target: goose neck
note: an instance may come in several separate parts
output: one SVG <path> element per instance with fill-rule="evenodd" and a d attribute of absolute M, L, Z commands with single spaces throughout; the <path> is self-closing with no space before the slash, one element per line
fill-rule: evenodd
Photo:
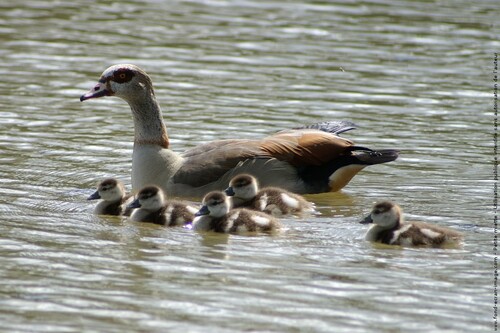
<path fill-rule="evenodd" d="M 164 148 L 169 148 L 169 142 L 166 127 L 162 117 L 162 113 L 159 104 L 158 104 L 154 95 L 151 95 L 146 98 L 136 99 L 128 101 L 131 108 L 134 120 L 135 136 L 134 143 L 141 145 L 151 144 L 154 145 L 158 145 Z"/>

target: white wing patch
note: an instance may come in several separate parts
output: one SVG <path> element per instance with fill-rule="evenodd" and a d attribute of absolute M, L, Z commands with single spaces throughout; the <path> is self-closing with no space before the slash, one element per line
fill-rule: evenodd
<path fill-rule="evenodd" d="M 252 215 L 251 218 L 256 224 L 262 227 L 265 227 L 269 225 L 270 219 L 266 217 L 256 215 Z"/>
<path fill-rule="evenodd" d="M 407 224 L 409 225 L 405 225 L 401 228 L 394 232 L 393 236 L 389 243 L 392 244 L 394 243 L 400 238 L 401 234 L 409 230 L 412 226 L 411 224 Z"/>
<path fill-rule="evenodd" d="M 257 205 L 258 210 L 263 211 L 264 211 L 268 204 L 268 195 L 269 194 L 265 193 L 259 198 Z"/>
<path fill-rule="evenodd" d="M 171 222 L 173 210 L 174 210 L 174 205 L 169 205 L 166 210 L 165 212 L 165 216 L 166 218 L 167 224 L 170 224 L 172 221 Z"/>
<path fill-rule="evenodd" d="M 296 208 L 294 209 L 298 209 L 300 208 L 300 204 L 298 200 L 292 197 L 286 193 L 282 193 L 281 196 L 283 202 L 289 207 Z"/>
<path fill-rule="evenodd" d="M 187 210 L 191 213 L 194 214 L 198 212 L 198 211 L 199 210 L 194 207 L 190 206 L 186 206 Z"/>
<path fill-rule="evenodd" d="M 434 231 L 430 229 L 424 228 L 420 229 L 420 231 L 426 236 L 433 239 L 441 236 L 441 233 Z"/>
<path fill-rule="evenodd" d="M 226 221 L 225 232 L 227 233 L 233 226 L 235 222 L 238 218 L 240 214 L 240 212 L 238 211 L 229 216 Z"/>

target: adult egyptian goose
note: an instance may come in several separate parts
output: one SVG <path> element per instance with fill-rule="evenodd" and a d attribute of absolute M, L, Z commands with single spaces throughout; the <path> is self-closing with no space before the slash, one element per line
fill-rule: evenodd
<path fill-rule="evenodd" d="M 94 209 L 94 213 L 98 215 L 113 215 L 117 216 L 121 215 L 125 216 L 129 216 L 132 210 L 127 208 L 127 205 L 133 201 L 133 195 L 127 194 L 124 186 L 122 182 L 113 178 L 107 178 L 99 183 L 95 192 L 86 199 L 89 200 L 94 200 L 101 199 Z"/>
<path fill-rule="evenodd" d="M 373 224 L 366 234 L 365 239 L 372 242 L 378 242 L 391 245 L 414 246 L 442 247 L 459 245 L 463 238 L 461 233 L 451 229 L 437 226 L 431 224 L 420 222 L 404 222 L 402 209 L 396 204 L 388 201 L 383 201 L 374 205 L 370 214 L 363 219 L 360 223 L 364 224 L 373 223 Z"/>
<path fill-rule="evenodd" d="M 248 174 L 240 174 L 231 180 L 228 187 L 224 192 L 232 198 L 232 204 L 234 208 L 243 207 L 260 211 L 270 214 L 277 217 L 290 214 L 297 215 L 304 213 L 314 213 L 314 205 L 301 196 L 277 187 L 266 187 L 259 190 L 258 182 L 256 178 Z"/>
<path fill-rule="evenodd" d="M 136 198 L 129 206 L 129 208 L 137 208 L 131 213 L 130 220 L 138 222 L 148 222 L 168 226 L 182 226 L 193 221 L 197 209 L 190 206 L 186 203 L 174 200 L 166 200 L 165 195 L 162 189 L 153 185 L 151 186 L 146 186 L 139 191 Z"/>
<path fill-rule="evenodd" d="M 132 110 L 135 132 L 132 162 L 132 187 L 136 190 L 148 184 L 155 184 L 163 188 L 169 195 L 199 197 L 213 190 L 224 190 L 232 177 L 241 173 L 249 173 L 259 179 L 261 186 L 276 186 L 297 193 L 317 193 L 341 190 L 360 170 L 369 165 L 384 163 L 395 160 L 400 153 L 396 150 L 374 150 L 357 146 L 351 141 L 336 135 L 355 127 L 350 122 L 326 122 L 302 128 L 282 131 L 259 140 L 239 139 L 219 140 L 200 145 L 183 153 L 177 153 L 170 149 L 166 128 L 159 105 L 156 99 L 151 79 L 144 71 L 135 65 L 119 64 L 110 67 L 104 71 L 96 86 L 80 97 L 80 101 L 107 96 L 117 96 L 126 101 Z"/>
<path fill-rule="evenodd" d="M 272 216 L 264 213 L 243 208 L 231 209 L 231 204 L 229 199 L 223 192 L 217 191 L 211 191 L 203 199 L 201 209 L 195 214 L 196 216 L 193 222 L 193 229 L 196 231 L 212 231 L 222 233 L 266 232 L 271 233 L 277 231 L 281 228 L 280 222 Z"/>

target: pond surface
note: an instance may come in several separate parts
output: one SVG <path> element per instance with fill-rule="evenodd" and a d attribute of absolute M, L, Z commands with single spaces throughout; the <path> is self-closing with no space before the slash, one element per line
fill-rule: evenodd
<path fill-rule="evenodd" d="M 500 50 L 497 1 L 337 1 L 134 1 L 112 2 L 20 0 L 0 5 L 0 153 L 0 331 L 9 332 L 488 332 L 493 330 L 494 205 L 493 76 L 494 54 Z M 364 169 L 342 192 L 309 196 L 322 214 L 313 218 L 283 220 L 287 230 L 279 236 L 200 235 L 181 228 L 170 229 L 92 214 L 94 204 L 85 200 L 100 179 L 111 176 L 122 179 L 129 188 L 133 129 L 129 107 L 120 99 L 108 98 L 79 103 L 79 96 L 89 90 L 107 66 L 124 62 L 137 64 L 151 74 L 174 149 L 179 152 L 209 140 L 240 137 L 257 138 L 276 131 L 325 120 L 351 120 L 360 128 L 343 135 L 373 149 L 399 148 L 402 155 L 397 161 Z M 408 217 L 449 227 L 466 234 L 464 246 L 458 249 L 398 249 L 367 244 L 363 239 L 366 228 L 356 222 L 380 199 L 393 199 L 405 209 Z"/>

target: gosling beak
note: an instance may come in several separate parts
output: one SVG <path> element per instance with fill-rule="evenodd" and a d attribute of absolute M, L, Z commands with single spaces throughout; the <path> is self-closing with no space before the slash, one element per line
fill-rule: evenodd
<path fill-rule="evenodd" d="M 374 223 L 373 222 L 373 220 L 370 213 L 369 215 L 367 215 L 364 219 L 359 222 L 359 223 L 364 224 Z"/>
<path fill-rule="evenodd" d="M 233 191 L 233 187 L 229 187 L 225 190 L 225 194 L 228 196 L 234 196 L 235 194 L 234 189 Z"/>
<path fill-rule="evenodd" d="M 87 198 L 87 200 L 92 200 L 101 199 L 101 197 L 98 191 L 95 191 L 94 193 Z"/>
<path fill-rule="evenodd" d="M 127 204 L 127 208 L 131 209 L 134 208 L 140 208 L 141 206 L 140 201 L 139 203 L 139 199 L 136 199 L 128 205 Z"/>
<path fill-rule="evenodd" d="M 108 89 L 106 83 L 100 80 L 96 85 L 95 87 L 85 94 L 80 97 L 80 101 L 84 101 L 89 99 L 102 97 L 105 96 L 109 96 L 113 95 L 113 92 Z"/>
<path fill-rule="evenodd" d="M 208 215 L 210 213 L 208 207 L 205 205 L 200 208 L 200 209 L 196 214 L 195 212 L 195 216 L 199 216 Z"/>

